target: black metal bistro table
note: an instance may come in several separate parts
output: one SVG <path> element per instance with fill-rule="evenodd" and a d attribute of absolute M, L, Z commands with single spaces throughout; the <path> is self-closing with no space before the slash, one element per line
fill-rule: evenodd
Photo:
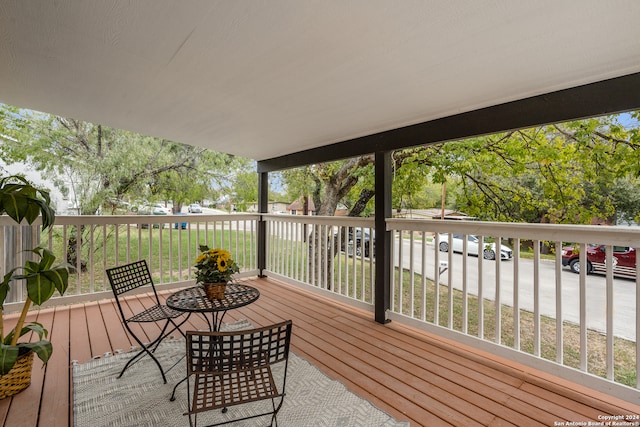
<path fill-rule="evenodd" d="M 260 295 L 258 289 L 247 285 L 237 284 L 228 284 L 225 291 L 224 298 L 217 300 L 209 300 L 206 295 L 204 288 L 200 285 L 183 289 L 172 294 L 166 299 L 166 305 L 171 308 L 179 311 L 197 313 L 203 314 L 209 326 L 210 331 L 219 331 L 225 314 L 229 310 L 239 308 L 247 305 L 257 300 Z M 170 400 L 174 401 L 177 387 L 188 378 L 184 378 L 174 386 Z M 211 314 L 211 319 L 206 315 Z"/>
<path fill-rule="evenodd" d="M 171 308 L 179 311 L 197 313 L 203 314 L 208 323 L 210 331 L 219 331 L 224 317 L 227 311 L 245 306 L 257 300 L 261 293 L 255 288 L 247 285 L 231 283 L 227 285 L 225 293 L 223 298 L 219 300 L 209 300 L 206 295 L 204 288 L 201 286 L 190 287 L 176 292 L 169 296 L 166 301 L 166 305 Z M 210 314 L 211 319 L 206 315 Z"/>

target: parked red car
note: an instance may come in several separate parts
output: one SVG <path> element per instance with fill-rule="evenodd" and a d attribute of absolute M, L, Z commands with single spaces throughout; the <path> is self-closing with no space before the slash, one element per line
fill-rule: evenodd
<path fill-rule="evenodd" d="M 613 272 L 615 276 L 636 279 L 636 249 L 631 247 L 617 246 L 613 246 Z M 593 273 L 606 273 L 605 251 L 606 245 L 588 244 L 586 248 L 587 254 L 587 262 L 586 271 L 588 274 Z M 579 258 L 579 252 L 576 246 L 565 246 L 562 250 L 562 260 L 563 266 L 569 266 L 572 272 L 579 273 L 581 269 Z"/>

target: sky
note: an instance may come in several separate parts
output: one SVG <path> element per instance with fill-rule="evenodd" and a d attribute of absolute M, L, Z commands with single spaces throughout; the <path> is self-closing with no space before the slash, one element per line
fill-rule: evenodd
<path fill-rule="evenodd" d="M 632 117 L 629 113 L 623 113 L 618 116 L 618 121 L 626 128 L 638 127 L 640 126 L 640 122 Z"/>

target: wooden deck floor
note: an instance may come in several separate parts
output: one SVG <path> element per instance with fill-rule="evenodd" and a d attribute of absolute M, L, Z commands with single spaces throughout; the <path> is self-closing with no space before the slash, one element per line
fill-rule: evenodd
<path fill-rule="evenodd" d="M 599 421 L 599 416 L 640 414 L 640 407 L 505 360 L 393 322 L 384 326 L 374 322 L 371 315 L 271 279 L 249 279 L 245 281 L 260 289 L 261 297 L 256 303 L 227 314 L 226 322 L 246 318 L 256 325 L 266 325 L 280 320 L 294 319 L 293 351 L 321 369 L 328 375 L 343 382 L 349 389 L 400 420 L 409 420 L 412 426 L 554 426 L 556 422 Z M 99 302 L 43 310 L 32 315 L 49 329 L 54 347 L 54 355 L 45 369 L 37 358 L 34 364 L 32 385 L 20 394 L 0 401 L 0 424 L 7 427 L 54 426 L 73 426 L 71 363 L 75 360 L 81 363 L 117 349 L 129 349 L 132 343 L 122 327 L 113 300 Z M 149 299 L 141 295 L 127 302 L 134 309 L 149 305 Z M 205 327 L 204 322 L 193 315 L 188 329 Z M 146 330 L 151 336 L 158 328 L 150 324 Z"/>

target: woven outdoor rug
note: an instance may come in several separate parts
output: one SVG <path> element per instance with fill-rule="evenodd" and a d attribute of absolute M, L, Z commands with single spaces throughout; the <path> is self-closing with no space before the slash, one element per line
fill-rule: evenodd
<path fill-rule="evenodd" d="M 155 353 L 165 370 L 179 360 L 177 365 L 167 373 L 167 384 L 163 384 L 159 369 L 148 356 L 129 368 L 120 380 L 116 377 L 132 353 L 121 353 L 84 363 L 73 366 L 74 407 L 75 427 L 123 426 L 154 427 L 189 426 L 188 417 L 183 415 L 187 408 L 186 381 L 178 387 L 175 402 L 169 401 L 174 385 L 184 377 L 186 361 L 180 358 L 185 352 L 185 341 L 181 339 L 166 339 Z M 305 360 L 291 353 L 289 363 L 285 398 L 283 406 L 278 415 L 278 425 L 284 427 L 318 426 L 363 427 L 407 427 L 410 423 L 397 421 L 365 400 L 348 391 L 342 383 L 332 380 Z M 230 407 L 226 415 L 216 410 L 198 414 L 198 425 L 206 425 L 241 416 L 245 416 L 260 410 L 260 405 L 271 405 L 270 400 Z M 251 419 L 227 425 L 250 427 L 268 425 L 269 417 Z M 222 328 L 227 329 L 246 329 L 252 327 L 247 321 L 240 321 Z"/>

